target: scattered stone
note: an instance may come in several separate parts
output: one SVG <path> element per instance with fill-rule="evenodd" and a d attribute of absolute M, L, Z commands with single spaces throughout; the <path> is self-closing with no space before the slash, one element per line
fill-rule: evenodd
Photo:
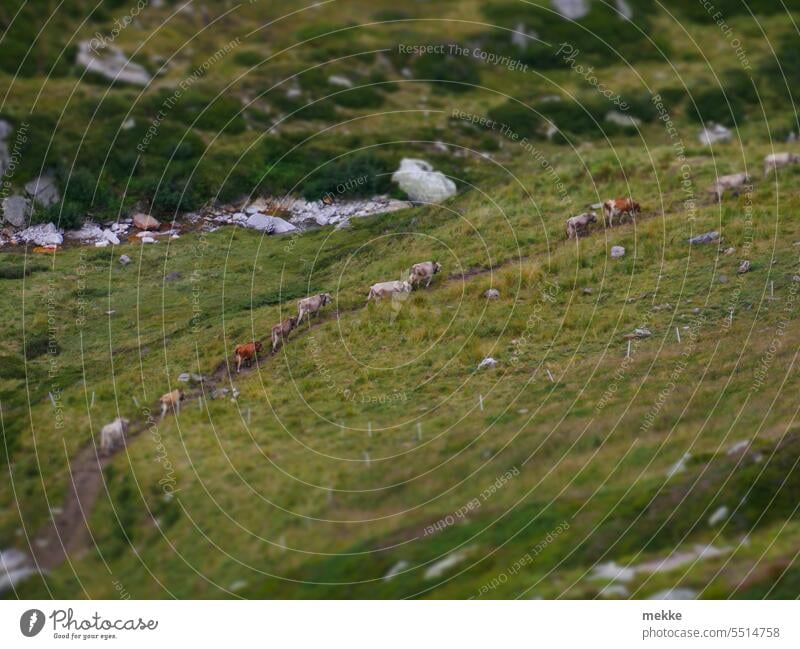
<path fill-rule="evenodd" d="M 0 594 L 12 589 L 25 579 L 37 572 L 28 559 L 27 555 L 16 549 L 0 550 Z"/>
<path fill-rule="evenodd" d="M 751 262 L 747 260 L 743 260 L 740 265 L 737 271 L 738 274 L 744 274 L 750 271 L 751 269 Z"/>
<path fill-rule="evenodd" d="M 23 228 L 27 222 L 30 212 L 30 203 L 28 199 L 20 195 L 13 195 L 3 199 L 3 213 L 5 222 L 16 228 Z"/>
<path fill-rule="evenodd" d="M 429 566 L 424 574 L 424 578 L 427 580 L 439 578 L 441 576 L 446 572 L 463 561 L 467 558 L 467 552 L 455 552 Z"/>
<path fill-rule="evenodd" d="M 140 240 L 142 244 L 150 244 L 157 243 L 157 240 L 151 236 L 145 236 L 140 239 Z"/>
<path fill-rule="evenodd" d="M 124 266 L 125 266 L 131 263 L 131 259 L 128 255 L 122 254 L 119 259 L 119 263 Z"/>
<path fill-rule="evenodd" d="M 728 282 L 728 277 L 725 275 L 719 275 L 718 280 L 719 283 L 722 284 L 727 284 Z"/>
<path fill-rule="evenodd" d="M 99 240 L 94 243 L 95 248 L 102 248 L 106 247 L 110 245 L 108 241 L 104 240 Z"/>
<path fill-rule="evenodd" d="M 691 458 L 691 455 L 687 452 L 673 465 L 668 469 L 666 476 L 670 478 L 679 473 L 685 470 L 688 462 Z"/>
<path fill-rule="evenodd" d="M 410 566 L 409 562 L 404 560 L 400 560 L 390 568 L 388 572 L 382 577 L 383 581 L 390 581 L 393 577 L 409 568 Z"/>
<path fill-rule="evenodd" d="M 688 588 L 681 588 L 678 587 L 660 591 L 649 597 L 650 600 L 690 600 L 697 599 L 697 592 Z"/>
<path fill-rule="evenodd" d="M 729 247 L 723 251 L 723 254 L 727 256 L 731 255 L 735 252 L 736 248 L 734 247 Z"/>
<path fill-rule="evenodd" d="M 621 246 L 613 246 L 610 252 L 611 258 L 616 259 L 624 257 L 626 253 L 625 248 Z"/>
<path fill-rule="evenodd" d="M 727 451 L 727 455 L 737 455 L 745 451 L 749 447 L 751 442 L 748 440 L 743 440 L 738 442 L 731 446 L 729 450 Z"/>
<path fill-rule="evenodd" d="M 177 378 L 178 382 L 187 383 L 193 382 L 194 383 L 201 383 L 204 381 L 204 377 L 199 374 L 185 372 L 180 374 Z"/>
<path fill-rule="evenodd" d="M 109 44 L 96 48 L 92 48 L 92 40 L 79 43 L 76 63 L 89 73 L 96 74 L 110 81 L 130 84 L 140 86 L 147 86 L 153 78 L 144 67 L 129 60 L 119 48 Z"/>
<path fill-rule="evenodd" d="M 721 142 L 726 142 L 732 139 L 732 132 L 727 128 L 719 124 L 709 122 L 707 126 L 698 134 L 698 141 L 702 144 L 709 146 Z"/>
<path fill-rule="evenodd" d="M 434 171 L 432 166 L 424 160 L 408 158 L 403 158 L 398 169 L 392 176 L 392 181 L 398 184 L 402 190 L 406 193 L 411 201 L 418 203 L 439 203 L 456 194 L 457 189 L 455 183 L 440 172 Z"/>
<path fill-rule="evenodd" d="M 160 222 L 149 214 L 138 213 L 133 216 L 133 225 L 140 230 L 147 231 L 154 230 L 158 230 L 160 226 Z"/>
<path fill-rule="evenodd" d="M 629 592 L 627 587 L 621 584 L 609 584 L 602 589 L 598 594 L 602 597 L 629 597 Z"/>
<path fill-rule="evenodd" d="M 665 304 L 656 305 L 652 307 L 652 311 L 656 312 L 668 310 L 672 310 L 673 309 L 673 305 L 669 303 L 663 303 Z"/>
<path fill-rule="evenodd" d="M 596 565 L 588 578 L 594 580 L 606 580 L 616 582 L 629 582 L 635 575 L 635 568 L 620 566 L 613 561 Z"/>
<path fill-rule="evenodd" d="M 795 275 L 792 277 L 792 281 L 796 283 L 800 283 L 800 275 Z"/>
<path fill-rule="evenodd" d="M 727 518 L 729 511 L 728 507 L 723 505 L 713 512 L 708 521 L 709 526 L 713 527 L 715 526 Z"/>
<path fill-rule="evenodd" d="M 349 78 L 343 75 L 331 75 L 328 79 L 328 83 L 331 85 L 344 88 L 352 88 L 354 84 Z"/>
<path fill-rule="evenodd" d="M 484 294 L 484 298 L 491 300 L 496 300 L 500 298 L 500 291 L 494 288 L 489 288 L 491 289 L 486 290 Z"/>
<path fill-rule="evenodd" d="M 584 288 L 583 287 L 582 292 L 584 295 L 592 295 L 593 293 L 593 289 L 591 288 Z"/>
<path fill-rule="evenodd" d="M 176 271 L 172 271 L 165 276 L 165 281 L 170 282 L 176 281 L 181 279 L 182 275 L 178 272 Z"/>
<path fill-rule="evenodd" d="M 477 369 L 480 370 L 488 368 L 493 368 L 498 365 L 498 361 L 491 357 L 486 357 L 488 358 L 483 359 L 479 365 Z"/>
<path fill-rule="evenodd" d="M 557 12 L 566 18 L 576 20 L 583 18 L 589 14 L 590 8 L 588 0 L 551 0 L 551 4 Z"/>
<path fill-rule="evenodd" d="M 48 207 L 60 201 L 60 194 L 54 179 L 51 176 L 43 175 L 25 184 L 25 191 L 32 200 L 43 207 Z"/>
<path fill-rule="evenodd" d="M 279 217 L 271 216 L 256 212 L 249 217 L 246 222 L 246 227 L 270 234 L 282 234 L 297 231 L 298 228 L 292 224 Z"/>
<path fill-rule="evenodd" d="M 58 229 L 52 222 L 47 224 L 32 226 L 20 232 L 16 235 L 16 239 L 25 243 L 32 243 L 40 247 L 49 247 L 62 245 L 63 241 L 63 231 Z"/>
<path fill-rule="evenodd" d="M 615 111 L 609 111 L 605 116 L 605 121 L 625 128 L 638 128 L 642 123 L 640 119 L 622 112 L 614 110 Z"/>
<path fill-rule="evenodd" d="M 718 240 L 720 235 L 717 231 L 711 231 L 696 236 L 689 239 L 689 242 L 691 245 L 695 245 L 711 243 Z"/>

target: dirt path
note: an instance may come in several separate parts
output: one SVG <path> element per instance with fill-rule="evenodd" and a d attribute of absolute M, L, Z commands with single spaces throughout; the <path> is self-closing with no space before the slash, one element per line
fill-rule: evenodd
<path fill-rule="evenodd" d="M 88 522 L 95 505 L 104 489 L 103 471 L 119 453 L 152 425 L 153 421 L 132 421 L 123 446 L 116 447 L 110 454 L 101 453 L 96 439 L 85 445 L 70 461 L 70 479 L 60 513 L 54 516 L 38 530 L 31 544 L 33 567 L 40 571 L 48 571 L 57 567 L 66 560 L 67 556 L 86 548 L 91 537 Z M 185 401 L 194 401 L 201 397 L 210 398 L 214 391 L 224 386 L 233 386 L 238 377 L 246 377 L 269 362 L 280 350 L 273 355 L 271 348 L 271 341 L 267 341 L 260 357 L 251 367 L 244 367 L 237 375 L 232 358 L 223 360 L 209 376 L 205 377 L 200 387 L 185 391 Z M 338 320 L 343 314 L 352 313 L 362 308 L 357 306 L 351 309 L 328 312 L 325 316 L 312 317 L 309 324 L 301 324 L 297 332 L 302 335 L 333 320 Z M 447 276 L 445 282 L 465 280 L 498 270 L 506 265 L 521 261 L 516 259 L 491 268 L 475 268 Z M 160 413 L 160 403 L 151 406 L 151 412 Z"/>

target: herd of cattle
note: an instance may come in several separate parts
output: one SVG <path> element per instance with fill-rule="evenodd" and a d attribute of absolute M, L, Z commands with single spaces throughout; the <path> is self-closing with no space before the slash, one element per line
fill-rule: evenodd
<path fill-rule="evenodd" d="M 410 292 L 423 284 L 427 288 L 435 275 L 442 269 L 441 264 L 432 261 L 413 264 L 407 281 L 388 281 L 376 283 L 370 287 L 367 301 L 379 301 L 384 298 Z M 272 353 L 276 352 L 280 345 L 287 340 L 291 332 L 298 327 L 306 316 L 309 320 L 333 299 L 327 292 L 297 301 L 297 315 L 292 316 L 272 327 L 271 332 Z M 641 213 L 641 206 L 631 198 L 615 198 L 602 203 L 604 225 L 609 228 L 628 219 L 635 220 Z M 101 430 L 101 449 L 108 454 L 123 443 L 129 424 L 128 419 L 118 418 Z M 725 190 L 735 190 L 752 182 L 749 174 L 743 172 L 718 177 L 709 190 L 720 201 Z M 576 239 L 588 235 L 591 224 L 598 222 L 594 210 L 566 219 L 567 239 Z M 253 341 L 235 346 L 234 355 L 237 373 L 239 373 L 243 364 L 250 365 L 264 349 L 261 341 Z M 800 155 L 789 153 L 775 153 L 764 158 L 764 176 L 782 167 L 800 163 Z M 182 390 L 176 389 L 160 397 L 162 419 L 168 411 L 178 411 L 185 396 Z"/>

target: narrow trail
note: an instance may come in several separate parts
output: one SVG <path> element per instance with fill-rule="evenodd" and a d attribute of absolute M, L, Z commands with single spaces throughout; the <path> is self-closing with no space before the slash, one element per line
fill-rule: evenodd
<path fill-rule="evenodd" d="M 96 503 L 104 489 L 103 470 L 138 437 L 153 426 L 158 426 L 161 406 L 157 401 L 149 410 L 154 414 L 152 419 L 132 421 L 125 438 L 125 444 L 117 447 L 108 454 L 103 453 L 96 438 L 83 446 L 69 462 L 70 479 L 60 511 L 39 529 L 31 541 L 32 568 L 44 572 L 57 568 L 70 556 L 86 549 L 91 535 L 88 521 Z M 282 344 L 274 354 L 271 348 L 271 341 L 267 341 L 264 351 L 257 360 L 237 373 L 232 359 L 223 359 L 210 375 L 204 378 L 199 387 L 185 391 L 184 403 L 204 398 L 209 399 L 214 392 L 224 385 L 233 388 L 237 379 L 246 377 L 265 365 L 280 352 Z M 302 336 L 319 327 L 339 319 L 342 315 L 359 311 L 364 306 L 355 306 L 349 309 L 330 311 L 326 314 L 312 318 L 309 324 L 301 324 L 296 331 Z M 440 285 L 454 281 L 463 281 L 496 271 L 506 266 L 523 261 L 527 258 L 516 258 L 489 268 L 479 267 L 448 275 Z M 167 413 L 167 417 L 175 415 Z"/>

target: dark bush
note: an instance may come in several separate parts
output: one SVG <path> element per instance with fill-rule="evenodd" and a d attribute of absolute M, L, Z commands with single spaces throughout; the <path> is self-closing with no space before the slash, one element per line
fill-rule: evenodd
<path fill-rule="evenodd" d="M 521 137 L 536 137 L 541 135 L 545 122 L 534 109 L 520 102 L 512 99 L 500 105 L 489 110 L 488 114 L 489 118 L 500 124 L 507 126 L 518 135 Z"/>
<path fill-rule="evenodd" d="M 318 200 L 328 193 L 349 198 L 360 196 L 372 196 L 379 193 L 384 193 L 390 190 L 390 170 L 387 164 L 372 153 L 365 152 L 352 154 L 324 166 L 312 175 L 304 184 L 302 188 L 302 193 L 305 198 L 312 200 Z"/>
<path fill-rule="evenodd" d="M 440 88 L 452 92 L 466 92 L 472 89 L 470 86 L 480 84 L 480 75 L 477 65 L 473 59 L 467 57 L 444 55 L 432 53 L 419 56 L 413 63 L 413 71 L 417 78 L 430 81 Z"/>
<path fill-rule="evenodd" d="M 690 114 L 698 121 L 702 123 L 712 121 L 731 126 L 744 120 L 750 107 L 757 104 L 759 100 L 758 95 L 749 76 L 742 71 L 736 71 L 725 76 L 722 80 L 722 87 L 717 87 L 702 91 L 692 96 L 696 105 L 691 107 Z"/>
<path fill-rule="evenodd" d="M 0 357 L 0 379 L 9 379 L 13 380 L 26 378 L 24 360 L 20 357 L 15 355 L 4 355 Z"/>
<path fill-rule="evenodd" d="M 354 109 L 363 108 L 376 108 L 381 106 L 384 102 L 384 96 L 372 86 L 361 86 L 339 92 L 331 97 L 332 101 L 341 106 Z"/>

